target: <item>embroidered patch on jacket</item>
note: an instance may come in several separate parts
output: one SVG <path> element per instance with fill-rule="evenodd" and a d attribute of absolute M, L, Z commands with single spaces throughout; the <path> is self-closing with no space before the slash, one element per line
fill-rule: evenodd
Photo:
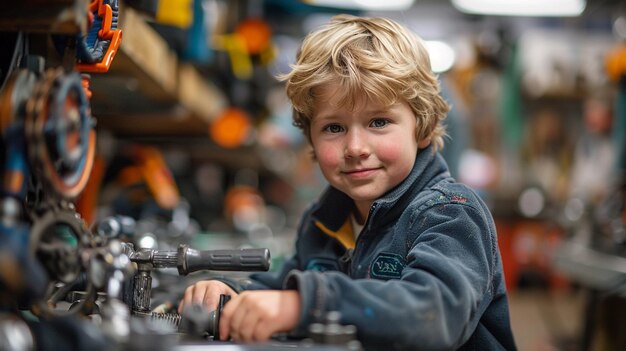
<path fill-rule="evenodd" d="M 373 262 L 371 266 L 370 271 L 371 277 L 382 279 L 389 279 L 400 278 L 403 269 L 405 265 L 403 257 L 397 254 L 387 253 L 382 252 L 378 255 Z"/>
<path fill-rule="evenodd" d="M 451 196 L 451 200 L 452 202 L 461 203 L 467 203 L 468 201 L 468 199 L 460 195 L 453 195 Z"/>
<path fill-rule="evenodd" d="M 328 258 L 313 258 L 308 262 L 306 266 L 306 270 L 321 271 L 319 272 L 330 271 L 335 271 L 339 268 L 336 260 Z"/>

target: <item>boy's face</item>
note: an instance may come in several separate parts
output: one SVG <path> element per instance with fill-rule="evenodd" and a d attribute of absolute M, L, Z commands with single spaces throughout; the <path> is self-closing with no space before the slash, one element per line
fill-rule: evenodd
<path fill-rule="evenodd" d="M 313 149 L 323 174 L 330 184 L 348 195 L 354 200 L 362 215 L 367 216 L 367 212 L 363 213 L 378 198 L 386 192 L 400 183 L 410 172 L 413 166 L 418 148 L 427 146 L 429 142 L 425 140 L 418 143 L 415 136 L 416 128 L 416 119 L 408 104 L 404 102 L 388 107 L 369 101 L 363 101 L 353 110 L 343 107 L 332 85 L 316 90 L 315 108 L 311 122 L 311 137 Z"/>

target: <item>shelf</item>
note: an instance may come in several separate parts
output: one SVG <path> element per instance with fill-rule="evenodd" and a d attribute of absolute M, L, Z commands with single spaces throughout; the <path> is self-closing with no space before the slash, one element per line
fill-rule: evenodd
<path fill-rule="evenodd" d="M 170 50 L 166 42 L 131 8 L 123 6 L 120 10 L 120 22 L 119 27 L 122 31 L 122 40 L 120 48 L 113 61 L 109 72 L 101 77 L 105 78 L 109 75 L 120 75 L 136 79 L 139 85 L 139 90 L 143 92 L 150 97 L 159 100 L 175 100 L 176 96 L 178 79 L 177 75 L 178 61 L 174 52 Z"/>
<path fill-rule="evenodd" d="M 225 169 L 232 170 L 248 169 L 255 170 L 259 175 L 282 179 L 289 183 L 292 176 L 292 171 L 298 161 L 298 155 L 293 149 L 272 149 L 263 147 L 257 144 L 240 146 L 236 148 L 224 148 L 217 145 L 201 130 L 196 135 L 188 134 L 177 136 L 172 136 L 176 132 L 172 132 L 166 136 L 147 136 L 139 137 L 131 135 L 117 139 L 122 143 L 137 143 L 145 145 L 157 145 L 161 151 L 175 150 L 183 152 L 191 165 L 201 165 L 207 163 L 217 164 Z"/>
<path fill-rule="evenodd" d="M 30 0 L 24 0 L 20 1 L 0 1 L 0 31 L 17 31 L 47 33 L 82 33 L 86 32 L 87 24 L 87 16 L 88 0 L 58 0 L 52 1 Z"/>
<path fill-rule="evenodd" d="M 167 43 L 145 20 L 135 9 L 119 3 L 119 27 L 122 31 L 121 44 L 107 73 L 91 73 L 90 88 L 92 92 L 91 105 L 92 115 L 97 119 L 99 127 L 131 136 L 138 135 L 166 136 L 171 134 L 178 135 L 207 135 L 208 124 L 227 106 L 227 100 L 223 93 L 206 78 L 192 65 L 179 61 L 177 56 Z M 36 0 L 0 2 L 0 30 L 45 33 L 62 33 L 73 34 L 86 32 L 89 0 L 58 0 L 51 2 Z"/>
<path fill-rule="evenodd" d="M 186 112 L 176 111 L 177 107 L 173 107 L 168 110 L 156 113 L 143 113 L 137 112 L 127 115 L 116 114 L 114 115 L 94 115 L 97 121 L 97 129 L 104 129 L 109 130 L 121 137 L 174 137 L 178 136 L 193 137 L 195 136 L 208 138 L 208 123 L 192 114 Z"/>
<path fill-rule="evenodd" d="M 205 82 L 192 65 L 188 64 L 180 64 L 178 68 L 178 97 L 180 102 L 198 115 L 203 116 L 205 120 L 212 120 L 214 116 L 223 110 L 226 106 L 226 98 L 218 88 Z"/>
<path fill-rule="evenodd" d="M 123 35 L 121 44 L 108 72 L 104 74 L 92 74 L 91 87 L 93 94 L 91 103 L 92 113 L 98 120 L 98 126 L 128 135 L 157 135 L 180 134 L 206 135 L 209 122 L 226 106 L 227 100 L 223 93 L 199 73 L 192 65 L 181 62 L 163 39 L 144 20 L 136 11 L 128 7 L 120 7 L 120 27 Z"/>

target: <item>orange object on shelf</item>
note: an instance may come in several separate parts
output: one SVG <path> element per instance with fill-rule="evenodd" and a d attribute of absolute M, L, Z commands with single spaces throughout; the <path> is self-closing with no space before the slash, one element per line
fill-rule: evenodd
<path fill-rule="evenodd" d="M 141 173 L 156 201 L 162 208 L 169 209 L 176 207 L 180 199 L 179 192 L 174 179 L 159 150 L 151 147 L 137 147 L 134 151 L 136 157 L 140 165 Z"/>
<path fill-rule="evenodd" d="M 255 18 L 248 18 L 239 23 L 235 31 L 244 41 L 249 54 L 258 54 L 268 48 L 272 34 L 271 29 L 267 22 L 261 19 Z"/>
<path fill-rule="evenodd" d="M 209 127 L 209 134 L 213 141 L 220 146 L 227 148 L 232 148 L 240 146 L 244 143 L 248 136 L 251 128 L 251 123 L 249 118 L 245 112 L 238 108 L 232 107 L 223 111 L 214 122 L 211 123 Z"/>
<path fill-rule="evenodd" d="M 104 40 L 111 40 L 100 62 L 90 63 L 80 63 L 76 64 L 76 70 L 80 72 L 87 72 L 106 73 L 109 69 L 114 57 L 118 50 L 122 39 L 122 33 L 121 29 L 113 28 L 113 10 L 110 4 L 104 4 L 102 0 L 95 0 L 90 3 L 89 11 L 92 13 L 89 19 L 90 24 L 92 24 L 93 13 L 97 12 L 102 19 L 102 26 L 98 33 L 98 37 Z"/>
<path fill-rule="evenodd" d="M 225 214 L 228 218 L 232 217 L 235 213 L 243 208 L 260 208 L 264 206 L 264 201 L 258 190 L 252 187 L 243 185 L 237 185 L 228 189 L 225 195 L 224 202 L 224 210 Z"/>
<path fill-rule="evenodd" d="M 120 185 L 125 186 L 131 186 L 135 184 L 144 182 L 155 201 L 162 209 L 172 209 L 176 207 L 180 200 L 180 194 L 174 178 L 166 164 L 159 150 L 153 147 L 138 145 L 133 145 L 129 150 L 129 154 L 134 160 L 134 164 L 121 170 L 117 178 Z"/>
<path fill-rule="evenodd" d="M 626 75 L 626 43 L 622 43 L 609 52 L 606 58 L 605 67 L 608 77 L 615 82 L 619 81 L 620 77 Z"/>

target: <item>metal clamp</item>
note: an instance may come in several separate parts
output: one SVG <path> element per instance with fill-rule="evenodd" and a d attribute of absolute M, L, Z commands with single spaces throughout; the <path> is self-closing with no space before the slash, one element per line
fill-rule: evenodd
<path fill-rule="evenodd" d="M 75 66 L 77 70 L 83 72 L 96 72 L 103 73 L 108 71 L 112 61 L 119 47 L 122 37 L 122 31 L 118 27 L 119 5 L 117 0 L 92 0 L 90 4 L 89 15 L 92 20 L 87 36 L 82 38 L 79 41 L 77 48 L 77 55 L 79 63 Z"/>

